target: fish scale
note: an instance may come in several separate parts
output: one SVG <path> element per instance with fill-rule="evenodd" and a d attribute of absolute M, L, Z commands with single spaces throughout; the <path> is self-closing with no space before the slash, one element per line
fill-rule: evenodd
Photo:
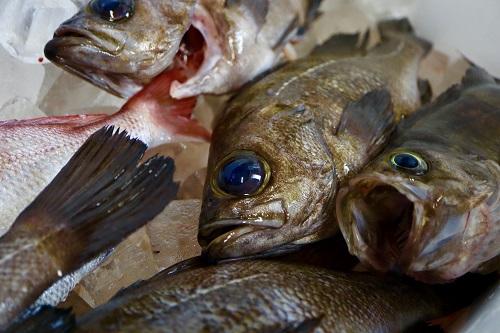
<path fill-rule="evenodd" d="M 341 273 L 313 267 L 259 260 L 255 261 L 242 261 L 186 270 L 174 274 L 162 273 L 129 289 L 122 292 L 107 303 L 78 318 L 73 332 L 147 331 L 164 332 L 285 332 L 310 320 L 314 320 L 314 332 L 388 332 L 401 331 L 420 321 L 439 315 L 443 309 L 441 300 L 425 287 L 408 284 L 392 279 L 388 281 L 373 276 L 351 273 Z M 400 301 L 404 296 L 405 302 Z"/>
<path fill-rule="evenodd" d="M 356 47 L 359 36 L 341 35 L 333 37 L 309 56 L 284 66 L 244 89 L 230 101 L 227 107 L 216 120 L 208 164 L 198 238 L 206 254 L 213 260 L 259 255 L 268 255 L 330 237 L 339 230 L 335 222 L 335 198 L 339 185 L 354 175 L 383 148 L 398 121 L 415 111 L 421 102 L 417 84 L 419 62 L 430 48 L 429 44 L 415 36 L 405 20 L 380 23 L 382 42 L 369 52 Z M 231 179 L 219 177 L 232 159 L 255 159 L 265 166 L 259 174 L 249 169 L 250 179 L 263 179 L 256 192 L 224 192 L 224 184 L 218 179 Z M 280 209 L 272 204 L 277 201 L 283 202 Z"/>

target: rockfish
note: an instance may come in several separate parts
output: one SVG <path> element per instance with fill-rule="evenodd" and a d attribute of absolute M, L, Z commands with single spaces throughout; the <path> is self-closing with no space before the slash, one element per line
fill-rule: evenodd
<path fill-rule="evenodd" d="M 208 93 L 226 93 L 235 89 L 282 61 L 284 46 L 314 19 L 320 0 L 123 0 L 92 0 L 85 8 L 61 25 L 55 32 L 54 37 L 45 47 L 45 56 L 61 67 L 118 96 L 128 97 L 169 67 L 190 67 L 190 72 L 181 80 L 175 81 L 170 91 L 172 97 L 183 98 Z M 202 60 L 193 62 L 192 57 Z"/>
<path fill-rule="evenodd" d="M 286 65 L 244 90 L 230 102 L 227 108 L 216 121 L 210 153 L 200 221 L 199 241 L 210 258 L 218 259 L 267 254 L 332 236 L 338 229 L 335 218 L 335 198 L 339 185 L 357 172 L 384 147 L 398 120 L 413 112 L 420 104 L 417 76 L 418 64 L 431 45 L 413 36 L 407 20 L 380 24 L 383 42 L 365 56 L 339 58 L 329 51 L 329 43 L 309 57 Z"/>
<path fill-rule="evenodd" d="M 338 197 L 337 210 L 340 227 L 351 253 L 358 256 L 360 260 L 382 271 L 394 269 L 426 282 L 444 282 L 455 279 L 470 271 L 492 271 L 500 269 L 500 85 L 481 68 L 472 67 L 467 72 L 461 84 L 457 84 L 444 93 L 432 104 L 419 111 L 401 123 L 397 133 L 383 153 L 373 161 L 341 190 Z"/>

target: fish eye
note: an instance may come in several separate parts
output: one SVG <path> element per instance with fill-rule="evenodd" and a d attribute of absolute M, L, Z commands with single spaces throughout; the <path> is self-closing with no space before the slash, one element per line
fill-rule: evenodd
<path fill-rule="evenodd" d="M 214 192 L 220 195 L 225 196 L 239 197 L 256 195 L 264 189 L 270 177 L 270 168 L 265 160 L 253 152 L 249 151 L 237 151 L 230 154 L 223 159 L 216 168 L 211 183 L 212 188 Z"/>
<path fill-rule="evenodd" d="M 129 18 L 133 15 L 135 7 L 134 0 L 92 0 L 90 3 L 90 7 L 95 14 L 99 15 L 103 19 L 112 22 L 117 21 Z"/>
<path fill-rule="evenodd" d="M 390 162 L 393 168 L 407 172 L 416 175 L 421 175 L 425 174 L 428 170 L 428 165 L 425 160 L 416 153 L 404 152 L 400 152 L 395 154 L 391 156 Z"/>

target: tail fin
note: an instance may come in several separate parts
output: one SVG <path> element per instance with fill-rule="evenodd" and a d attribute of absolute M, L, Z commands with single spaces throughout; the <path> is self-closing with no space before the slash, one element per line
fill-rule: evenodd
<path fill-rule="evenodd" d="M 122 239 L 153 218 L 175 197 L 179 186 L 173 182 L 174 164 L 172 158 L 154 157 L 138 167 L 137 163 L 142 158 L 147 146 L 137 139 L 131 139 L 125 131 L 115 133 L 114 127 L 100 129 L 90 137 L 53 180 L 25 210 L 17 219 L 14 226 L 28 225 L 53 243 L 56 250 L 66 245 L 63 257 L 64 273 L 68 273 L 107 249 L 119 243 Z"/>
<path fill-rule="evenodd" d="M 142 90 L 135 95 L 122 107 L 122 113 L 132 108 L 147 108 L 151 115 L 154 123 L 160 127 L 164 128 L 172 134 L 176 134 L 191 138 L 197 141 L 210 141 L 211 133 L 200 124 L 196 119 L 192 118 L 192 113 L 197 101 L 196 97 L 192 97 L 181 99 L 174 99 L 170 94 L 170 89 L 173 82 L 178 81 L 183 81 L 185 78 L 181 70 L 177 69 L 172 69 L 164 72 L 158 76 Z"/>
<path fill-rule="evenodd" d="M 411 24 L 407 18 L 391 20 L 382 21 L 378 23 L 378 29 L 380 33 L 382 40 L 381 47 L 387 42 L 393 39 L 399 39 L 403 36 L 410 39 L 414 41 L 417 46 L 421 49 L 424 55 L 428 53 L 432 48 L 432 44 L 428 41 L 418 37 L 415 34 L 413 28 Z"/>
<path fill-rule="evenodd" d="M 75 318 L 71 311 L 67 309 L 60 309 L 50 306 L 41 306 L 26 312 L 10 326 L 3 333 L 17 333 L 21 332 L 26 333 L 69 333 L 75 326 Z"/>

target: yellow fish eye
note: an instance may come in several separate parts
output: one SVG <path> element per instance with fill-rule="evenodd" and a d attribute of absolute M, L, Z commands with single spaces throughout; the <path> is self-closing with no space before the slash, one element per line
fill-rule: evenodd
<path fill-rule="evenodd" d="M 269 165 L 264 159 L 252 151 L 243 150 L 239 150 L 231 153 L 221 160 L 217 165 L 211 179 L 211 187 L 214 192 L 220 196 L 237 197 L 244 197 L 256 195 L 261 192 L 266 186 L 270 178 L 271 172 Z"/>
<path fill-rule="evenodd" d="M 419 155 L 415 153 L 411 152 L 397 152 L 391 156 L 390 161 L 391 166 L 395 169 L 398 170 L 415 175 L 421 175 L 425 174 L 429 170 L 427 162 Z"/>

